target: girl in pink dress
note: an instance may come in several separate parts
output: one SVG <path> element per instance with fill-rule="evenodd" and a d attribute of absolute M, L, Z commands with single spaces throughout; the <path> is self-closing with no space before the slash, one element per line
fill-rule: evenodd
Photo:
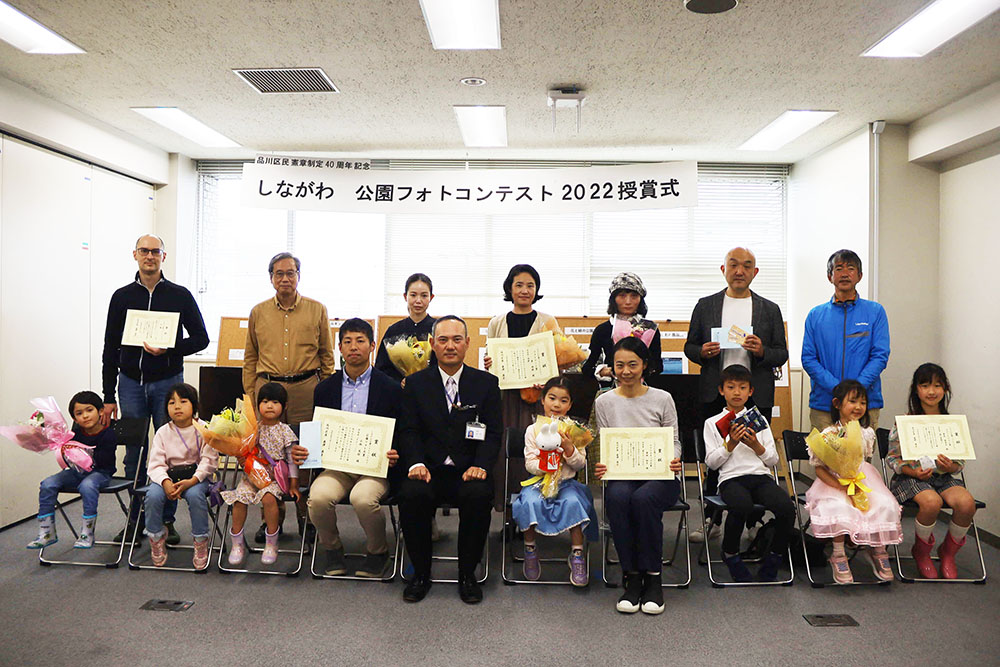
<path fill-rule="evenodd" d="M 868 489 L 869 508 L 864 512 L 854 506 L 847 493 L 848 487 L 810 450 L 810 462 L 814 466 L 817 478 L 806 494 L 806 506 L 810 515 L 812 533 L 818 538 L 833 538 L 833 549 L 829 560 L 835 582 L 840 584 L 853 583 L 853 578 L 845 552 L 845 541 L 848 536 L 855 545 L 867 547 L 862 554 L 870 563 L 877 578 L 883 581 L 891 581 L 893 576 L 885 546 L 902 542 L 901 521 L 901 508 L 870 462 L 876 441 L 875 431 L 869 427 L 866 387 L 855 380 L 846 380 L 834 387 L 831 416 L 836 422 L 822 432 L 843 435 L 844 428 L 850 421 L 859 421 L 861 428 L 865 456 L 859 470 L 864 476 L 863 483 Z"/>

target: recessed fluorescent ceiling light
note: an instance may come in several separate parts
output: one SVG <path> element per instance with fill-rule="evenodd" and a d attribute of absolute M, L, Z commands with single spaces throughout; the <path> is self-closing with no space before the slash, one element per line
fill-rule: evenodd
<path fill-rule="evenodd" d="M 501 49 L 498 0 L 419 0 L 434 50 Z"/>
<path fill-rule="evenodd" d="M 464 144 L 468 147 L 507 147 L 507 135 L 505 106 L 453 106 L 461 132 Z"/>
<path fill-rule="evenodd" d="M 36 54 L 81 54 L 87 52 L 6 3 L 0 1 L 0 39 L 27 53 Z"/>
<path fill-rule="evenodd" d="M 152 107 L 150 108 L 132 108 L 132 110 L 204 147 L 221 147 L 229 148 L 241 146 L 176 107 Z"/>
<path fill-rule="evenodd" d="M 787 144 L 823 122 L 838 112 L 832 111 L 788 110 L 740 146 L 738 150 L 755 150 L 759 151 L 776 150 Z"/>
<path fill-rule="evenodd" d="M 922 57 L 962 32 L 971 27 L 1000 8 L 1000 0 L 935 0 L 905 22 L 899 26 L 862 54 L 863 56 L 899 58 Z"/>

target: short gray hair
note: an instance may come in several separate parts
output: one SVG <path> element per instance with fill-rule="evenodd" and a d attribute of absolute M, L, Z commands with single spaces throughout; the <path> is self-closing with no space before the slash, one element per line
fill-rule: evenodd
<path fill-rule="evenodd" d="M 463 319 L 456 315 L 446 315 L 438 318 L 434 323 L 432 330 L 432 337 L 436 336 L 436 328 L 442 323 L 448 321 L 459 321 L 463 326 L 466 338 L 468 336 L 468 328 L 466 323 Z"/>
<path fill-rule="evenodd" d="M 135 244 L 134 249 L 138 249 L 141 239 L 147 237 L 155 238 L 159 241 L 161 250 L 166 251 L 164 240 L 159 236 L 154 234 L 144 234 L 137 238 Z"/>
<path fill-rule="evenodd" d="M 271 258 L 268 268 L 269 275 L 273 275 L 274 265 L 278 262 L 287 259 L 292 259 L 295 264 L 297 272 L 301 270 L 301 261 L 291 253 L 286 251 L 278 254 Z"/>

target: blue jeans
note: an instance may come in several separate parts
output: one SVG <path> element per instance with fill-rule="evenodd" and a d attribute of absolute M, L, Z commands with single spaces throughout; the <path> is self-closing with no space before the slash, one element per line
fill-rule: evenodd
<path fill-rule="evenodd" d="M 155 431 L 168 421 L 166 409 L 167 393 L 171 387 L 184 381 L 182 373 L 158 381 L 142 384 L 130 378 L 122 373 L 118 375 L 118 398 L 121 417 L 147 419 L 151 417 Z M 125 475 L 127 479 L 134 479 L 138 470 L 139 474 L 137 485 L 142 487 L 146 482 L 146 457 L 140 458 L 140 448 L 135 446 L 127 446 L 124 461 Z M 163 520 L 172 523 L 176 513 L 177 501 L 168 501 L 165 506 Z M 130 523 L 139 510 L 135 507 L 130 515 Z"/>
<path fill-rule="evenodd" d="M 659 572 L 662 568 L 663 533 L 662 514 L 675 504 L 680 494 L 680 482 L 676 480 L 623 481 L 608 481 L 605 488 L 606 511 L 623 572 Z"/>
<path fill-rule="evenodd" d="M 182 495 L 188 504 L 192 528 L 192 536 L 198 540 L 209 537 L 208 514 L 208 502 L 207 493 L 209 485 L 208 481 L 203 481 L 186 490 Z M 145 533 L 151 536 L 158 535 L 164 531 L 164 508 L 167 502 L 166 492 L 160 484 L 153 483 L 149 485 L 145 500 L 146 526 Z M 176 501 L 168 501 L 173 503 L 176 508 Z"/>
<path fill-rule="evenodd" d="M 54 513 L 56 500 L 61 491 L 69 492 L 78 491 L 83 499 L 83 516 L 88 517 L 96 516 L 98 508 L 100 490 L 109 484 L 112 475 L 109 471 L 95 470 L 88 473 L 81 473 L 72 468 L 67 468 L 56 474 L 46 478 L 40 483 L 39 498 L 39 517 Z"/>

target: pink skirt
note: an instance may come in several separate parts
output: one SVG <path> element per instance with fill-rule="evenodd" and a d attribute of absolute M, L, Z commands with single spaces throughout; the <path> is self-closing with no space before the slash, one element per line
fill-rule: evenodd
<path fill-rule="evenodd" d="M 902 542 L 901 517 L 902 509 L 883 482 L 881 477 L 872 465 L 866 462 L 860 466 L 866 477 L 862 482 L 872 490 L 868 492 L 869 510 L 863 512 L 854 507 L 844 490 L 834 488 L 817 479 L 806 493 L 806 505 L 811 521 L 811 533 L 818 538 L 831 538 L 842 535 L 847 535 L 855 545 L 882 546 Z"/>

